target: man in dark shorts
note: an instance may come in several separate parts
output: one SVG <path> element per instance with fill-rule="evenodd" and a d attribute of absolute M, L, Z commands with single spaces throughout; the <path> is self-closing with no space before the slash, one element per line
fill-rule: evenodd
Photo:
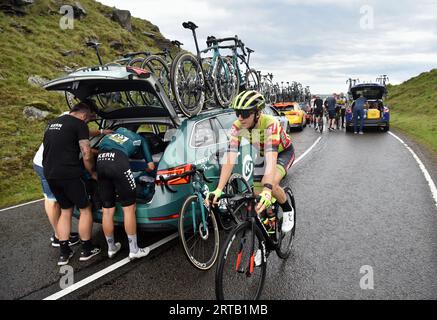
<path fill-rule="evenodd" d="M 147 165 L 146 171 L 151 172 L 155 168 L 146 139 L 133 131 L 120 127 L 111 134 L 104 137 L 99 146 L 99 152 L 97 160 L 98 184 L 98 188 L 103 206 L 103 214 L 102 223 L 103 229 L 108 245 L 108 257 L 111 258 L 120 250 L 121 246 L 120 242 L 115 243 L 114 238 L 114 224 L 113 220 L 115 212 L 116 192 L 118 195 L 118 200 L 123 208 L 124 216 L 124 225 L 128 238 L 130 251 L 129 258 L 134 259 L 146 256 L 150 251 L 149 247 L 143 248 L 139 248 L 137 243 L 136 220 L 136 184 L 129 163 L 129 157 L 140 151 L 146 161 Z"/>
<path fill-rule="evenodd" d="M 333 126 L 334 119 L 336 118 L 336 94 L 334 93 L 333 95 L 325 99 L 325 105 L 328 111 L 329 117 L 329 123 L 328 130 L 333 131 L 331 130 L 335 130 Z"/>
<path fill-rule="evenodd" d="M 86 261 L 99 253 L 100 249 L 94 246 L 91 241 L 91 234 L 93 221 L 90 202 L 84 182 L 82 178 L 83 172 L 79 155 L 82 154 L 83 162 L 85 168 L 93 179 L 97 179 L 96 173 L 93 168 L 93 159 L 89 139 L 89 130 L 86 123 L 94 116 L 89 104 L 82 102 L 73 107 L 68 115 L 64 115 L 49 122 L 44 135 L 43 167 L 45 176 L 50 187 L 61 208 L 61 214 L 56 228 L 59 236 L 60 254 L 58 265 L 65 265 L 73 255 L 73 251 L 69 248 L 69 239 L 71 228 L 71 222 L 74 205 L 80 210 L 79 231 L 82 247 L 80 261 Z"/>
<path fill-rule="evenodd" d="M 322 122 L 323 120 L 323 100 L 319 97 L 318 95 L 314 101 L 313 107 L 315 120 L 315 130 L 318 130 L 319 128 L 319 120 L 320 118 Z"/>

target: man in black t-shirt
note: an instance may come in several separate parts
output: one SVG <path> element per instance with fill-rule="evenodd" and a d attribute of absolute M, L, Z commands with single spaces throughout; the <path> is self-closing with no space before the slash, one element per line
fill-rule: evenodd
<path fill-rule="evenodd" d="M 49 122 L 44 135 L 44 143 L 43 161 L 44 175 L 51 189 L 61 208 L 61 214 L 57 226 L 57 231 L 59 235 L 60 249 L 60 257 L 57 265 L 66 265 L 73 254 L 69 246 L 69 239 L 73 209 L 75 204 L 80 211 L 79 230 L 82 246 L 80 261 L 86 261 L 99 253 L 100 249 L 94 246 L 91 241 L 91 235 L 93 219 L 88 196 L 82 176 L 82 170 L 80 157 L 81 153 L 85 168 L 93 179 L 98 179 L 93 167 L 94 163 L 89 141 L 89 130 L 86 123 L 90 120 L 93 114 L 89 105 L 84 103 L 79 103 L 73 107 L 68 115 L 64 115 Z"/>

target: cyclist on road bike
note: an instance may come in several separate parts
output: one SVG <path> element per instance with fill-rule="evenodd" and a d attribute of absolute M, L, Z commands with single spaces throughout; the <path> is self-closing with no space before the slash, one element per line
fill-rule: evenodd
<path fill-rule="evenodd" d="M 265 106 L 265 100 L 263 95 L 256 91 L 250 90 L 242 92 L 234 98 L 231 106 L 235 111 L 238 118 L 233 124 L 231 131 L 231 137 L 228 150 L 224 157 L 222 170 L 217 188 L 207 196 L 206 202 L 209 206 L 209 198 L 211 194 L 214 195 L 213 204 L 217 204 L 217 200 L 223 193 L 222 191 L 231 175 L 235 163 L 238 155 L 241 138 L 246 138 L 254 147 L 260 151 L 260 155 L 266 160 L 266 168 L 261 181 L 263 189 L 260 195 L 260 201 L 256 209 L 258 214 L 271 206 L 272 202 L 272 195 L 276 198 L 283 211 L 283 217 L 282 232 L 289 232 L 294 227 L 293 209 L 290 203 L 288 203 L 285 192 L 279 184 L 281 180 L 285 177 L 295 158 L 294 149 L 291 139 L 274 116 L 263 114 L 260 112 Z M 258 180 L 256 176 L 254 180 Z"/>

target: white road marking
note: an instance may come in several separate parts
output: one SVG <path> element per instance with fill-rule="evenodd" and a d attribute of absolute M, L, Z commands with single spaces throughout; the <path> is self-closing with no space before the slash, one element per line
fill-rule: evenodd
<path fill-rule="evenodd" d="M 322 137 L 319 137 L 313 144 L 313 145 L 304 152 L 301 156 L 297 158 L 293 164 L 293 166 L 296 164 L 306 156 L 320 141 Z"/>
<path fill-rule="evenodd" d="M 410 152 L 411 153 L 418 164 L 425 178 L 428 183 L 433 197 L 435 201 L 436 206 L 437 208 L 437 189 L 435 184 L 431 176 L 426 168 L 423 163 L 413 150 L 400 138 L 391 132 L 387 132 L 403 144 Z"/>
<path fill-rule="evenodd" d="M 98 272 L 74 284 L 69 287 L 62 290 L 42 300 L 57 300 L 81 288 L 115 270 L 131 262 L 130 258 L 126 258 L 121 260 Z M 149 246 L 150 251 L 151 251 L 174 239 L 178 237 L 178 233 L 177 232 Z"/>
<path fill-rule="evenodd" d="M 0 209 L 0 212 L 16 208 L 26 205 L 38 202 L 44 200 L 44 198 L 42 198 L 37 200 L 36 200 L 25 203 L 24 203 L 10 207 L 2 209 Z"/>

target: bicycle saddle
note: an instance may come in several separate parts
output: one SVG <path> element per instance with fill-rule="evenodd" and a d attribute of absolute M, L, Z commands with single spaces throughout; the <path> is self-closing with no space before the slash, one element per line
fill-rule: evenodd
<path fill-rule="evenodd" d="M 249 53 L 253 53 L 255 51 L 251 49 L 247 47 L 246 47 L 247 52 Z"/>
<path fill-rule="evenodd" d="M 181 42 L 177 40 L 174 40 L 170 42 L 172 43 L 172 44 L 179 47 L 184 44 L 182 43 Z"/>
<path fill-rule="evenodd" d="M 102 44 L 97 42 L 91 41 L 87 41 L 86 44 L 87 47 L 97 47 L 101 45 Z"/>
<path fill-rule="evenodd" d="M 194 30 L 199 27 L 194 23 L 190 21 L 189 22 L 185 22 L 182 24 L 184 28 Z"/>
<path fill-rule="evenodd" d="M 147 56 L 151 54 L 148 52 L 128 52 L 130 53 L 122 54 L 123 58 L 131 58 L 135 56 L 141 55 L 143 54 Z"/>

